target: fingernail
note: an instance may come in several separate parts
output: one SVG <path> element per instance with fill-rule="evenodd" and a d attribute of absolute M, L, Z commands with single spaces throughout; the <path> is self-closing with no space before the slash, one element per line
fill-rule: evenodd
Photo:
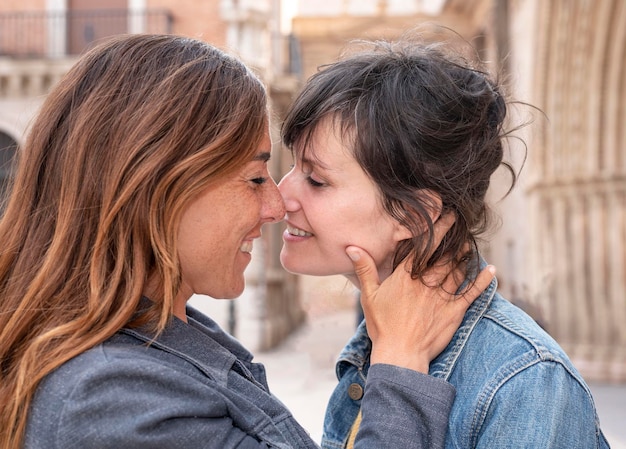
<path fill-rule="evenodd" d="M 487 268 L 488 271 L 493 275 L 497 274 L 496 273 L 496 267 L 491 265 L 490 264 Z"/>
<path fill-rule="evenodd" d="M 349 248 L 345 250 L 349 258 L 353 261 L 358 261 L 360 258 L 360 254 L 356 251 L 352 249 Z"/>

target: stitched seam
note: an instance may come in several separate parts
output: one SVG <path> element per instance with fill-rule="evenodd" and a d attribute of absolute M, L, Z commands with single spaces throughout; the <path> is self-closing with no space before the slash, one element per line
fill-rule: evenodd
<path fill-rule="evenodd" d="M 524 356 L 519 359 L 514 363 L 510 364 L 500 371 L 498 376 L 495 377 L 486 389 L 482 391 L 478 398 L 477 405 L 477 413 L 475 413 L 471 427 L 470 439 L 472 448 L 478 444 L 478 437 L 494 398 L 499 391 L 507 382 L 520 373 L 542 361 L 536 354 L 531 353 Z"/>

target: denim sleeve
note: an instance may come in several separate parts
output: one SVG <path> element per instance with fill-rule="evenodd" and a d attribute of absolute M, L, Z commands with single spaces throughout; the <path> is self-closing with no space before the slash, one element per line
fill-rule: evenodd
<path fill-rule="evenodd" d="M 370 367 L 361 407 L 362 419 L 355 443 L 355 448 L 361 449 L 372 448 L 380 449 L 411 448 L 421 448 L 436 449 L 444 447 L 449 415 L 455 395 L 455 388 L 447 382 L 415 371 L 384 364 L 376 364 Z"/>
<path fill-rule="evenodd" d="M 483 405 L 474 417 L 476 434 L 471 436 L 477 449 L 491 449 L 497 447 L 505 447 L 511 449 L 534 448 L 557 449 L 608 449 L 608 445 L 601 432 L 592 397 L 587 388 L 559 362 L 544 361 L 528 367 L 507 379 L 497 388 L 490 392 L 488 391 L 482 399 Z"/>

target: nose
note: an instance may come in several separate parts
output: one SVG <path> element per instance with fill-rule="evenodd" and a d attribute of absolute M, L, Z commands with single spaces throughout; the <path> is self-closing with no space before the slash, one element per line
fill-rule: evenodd
<path fill-rule="evenodd" d="M 271 179 L 267 184 L 268 188 L 266 191 L 266 197 L 264 203 L 264 208 L 262 215 L 265 222 L 280 222 L 285 216 L 286 212 L 284 203 L 281 195 L 275 182 Z"/>
<path fill-rule="evenodd" d="M 298 203 L 296 196 L 294 182 L 294 169 L 293 169 L 285 175 L 278 184 L 278 188 L 282 197 L 287 212 L 295 212 L 299 208 Z"/>

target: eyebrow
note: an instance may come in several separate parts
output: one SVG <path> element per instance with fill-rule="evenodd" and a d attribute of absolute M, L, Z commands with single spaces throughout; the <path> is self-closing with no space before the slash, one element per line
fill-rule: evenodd
<path fill-rule="evenodd" d="M 255 161 L 259 161 L 266 162 L 270 160 L 271 154 L 270 152 L 263 152 L 258 154 L 252 159 Z"/>
<path fill-rule="evenodd" d="M 312 165 L 310 166 L 318 167 L 322 169 L 332 171 L 332 169 L 327 165 L 323 163 L 318 159 L 317 158 L 313 159 L 305 157 L 302 157 L 301 160 L 303 164 Z"/>

